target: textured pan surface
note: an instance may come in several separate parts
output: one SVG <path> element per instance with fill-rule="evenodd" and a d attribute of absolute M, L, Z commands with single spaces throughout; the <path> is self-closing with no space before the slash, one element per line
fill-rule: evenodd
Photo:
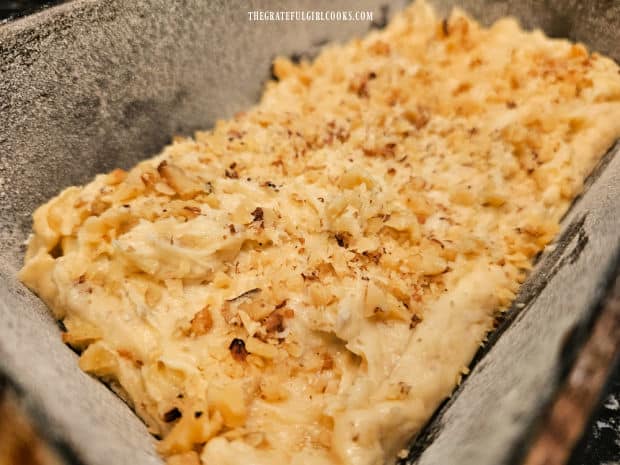
<path fill-rule="evenodd" d="M 143 425 L 117 397 L 97 381 L 78 371 L 74 354 L 60 342 L 57 327 L 40 301 L 16 282 L 15 273 L 22 261 L 21 245 L 30 227 L 29 217 L 35 207 L 68 185 L 85 182 L 97 173 L 119 166 L 126 168 L 158 151 L 176 133 L 191 133 L 256 102 L 274 55 L 311 51 L 327 40 L 342 40 L 366 32 L 369 22 L 259 23 L 247 21 L 248 9 L 372 9 L 379 24 L 386 10 L 380 1 L 348 2 L 245 2 L 204 1 L 172 2 L 160 0 L 134 2 L 78 0 L 0 27 L 0 324 L 4 331 L 0 339 L 0 370 L 22 389 L 30 408 L 44 410 L 43 429 L 64 448 L 72 449 L 87 464 L 160 464 Z M 525 432 L 555 388 L 565 356 L 563 345 L 572 328 L 589 318 L 611 274 L 619 253 L 620 157 L 611 160 L 566 219 L 563 237 L 557 249 L 543 258 L 520 298 L 527 306 L 514 312 L 511 324 L 483 358 L 453 400 L 443 409 L 413 452 L 420 464 L 487 464 L 506 463 L 526 438 Z M 620 2 L 600 0 L 586 4 L 575 1 L 471 1 L 457 2 L 486 22 L 508 13 L 519 16 L 527 27 L 540 26 L 552 35 L 582 40 L 592 48 L 620 60 Z M 402 7 L 402 1 L 388 5 L 390 13 Z M 442 9 L 456 2 L 437 1 Z"/>

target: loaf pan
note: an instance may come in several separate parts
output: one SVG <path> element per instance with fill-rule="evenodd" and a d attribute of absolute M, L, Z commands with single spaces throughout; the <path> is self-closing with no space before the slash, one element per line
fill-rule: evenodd
<path fill-rule="evenodd" d="M 16 280 L 34 208 L 68 186 L 86 182 L 98 173 L 130 166 L 157 153 L 176 134 L 190 134 L 257 102 L 275 55 L 312 56 L 325 42 L 346 40 L 381 26 L 407 2 L 361 1 L 258 1 L 75 0 L 0 26 L 0 328 L 0 380 L 14 391 L 42 435 L 66 463 L 92 465 L 143 465 L 163 463 L 154 450 L 154 440 L 128 406 L 104 385 L 79 370 L 75 354 L 61 342 L 58 326 L 43 303 Z M 407 462 L 423 465 L 491 465 L 517 463 L 587 337 L 601 300 L 616 273 L 620 249 L 620 157 L 613 157 L 619 146 L 613 147 L 587 182 L 587 188 L 565 217 L 557 242 L 543 254 L 502 323 L 477 356 L 471 373 L 413 443 Z M 575 0 L 464 0 L 460 2 L 437 0 L 434 4 L 443 15 L 456 3 L 485 24 L 507 14 L 518 17 L 526 28 L 542 28 L 548 35 L 581 41 L 591 49 L 620 60 L 620 3 L 601 0 L 582 2 Z M 259 9 L 280 10 L 373 10 L 373 22 L 251 22 L 246 12 Z"/>

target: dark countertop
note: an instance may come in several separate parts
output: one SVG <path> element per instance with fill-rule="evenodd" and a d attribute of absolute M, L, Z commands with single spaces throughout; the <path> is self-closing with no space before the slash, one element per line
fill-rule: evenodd
<path fill-rule="evenodd" d="M 568 465 L 620 465 L 620 363 L 617 363 L 615 370 L 610 379 L 607 386 L 607 393 L 590 422 L 590 426 L 587 432 L 575 448 L 573 455 Z"/>

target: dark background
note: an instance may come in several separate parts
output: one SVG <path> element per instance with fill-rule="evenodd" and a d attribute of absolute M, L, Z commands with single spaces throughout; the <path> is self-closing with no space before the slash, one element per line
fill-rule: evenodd
<path fill-rule="evenodd" d="M 568 465 L 620 465 L 620 364 L 616 362 L 616 368 L 609 380 L 605 395 L 593 417 L 590 421 L 590 425 L 585 435 L 576 446 Z"/>
<path fill-rule="evenodd" d="M 42 1 L 34 0 L 0 0 L 0 21 L 17 18 L 17 17 L 32 13 L 38 10 L 55 4 L 62 3 L 63 0 Z"/>
<path fill-rule="evenodd" d="M 592 419 L 586 433 L 575 449 L 569 465 L 620 465 L 620 365 L 618 362 L 606 388 L 606 392 L 599 406 Z M 34 0 L 0 0 L 0 24 L 57 4 L 61 3 L 65 0 L 50 0 L 46 1 Z"/>

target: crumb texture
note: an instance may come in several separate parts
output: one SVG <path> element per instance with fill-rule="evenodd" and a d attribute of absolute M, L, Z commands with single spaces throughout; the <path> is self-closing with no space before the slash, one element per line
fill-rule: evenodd
<path fill-rule="evenodd" d="M 392 461 L 457 385 L 498 314 L 511 303 L 536 254 L 555 237 L 562 216 L 597 161 L 620 134 L 620 76 L 617 64 L 578 45 L 522 30 L 513 19 L 503 19 L 484 29 L 458 9 L 442 21 L 426 3 L 419 1 L 395 17 L 386 29 L 343 45 L 330 45 L 312 62 L 274 61 L 276 81 L 268 82 L 260 104 L 189 139 L 177 139 L 160 154 L 127 171 L 98 175 L 89 185 L 67 189 L 34 212 L 34 228 L 20 278 L 47 303 L 66 328 L 62 339 L 81 352 L 80 368 L 118 387 L 153 432 L 163 438 L 157 447 L 172 465 L 234 465 L 242 457 L 251 464 L 377 465 Z"/>

